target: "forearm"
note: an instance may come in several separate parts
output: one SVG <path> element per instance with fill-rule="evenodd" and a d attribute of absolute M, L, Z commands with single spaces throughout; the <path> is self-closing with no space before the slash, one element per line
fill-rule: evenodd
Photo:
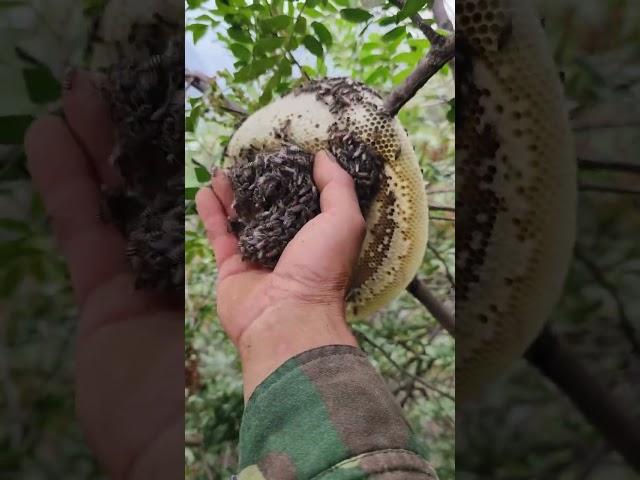
<path fill-rule="evenodd" d="M 349 345 L 332 345 L 306 351 L 287 361 L 256 388 L 246 407 L 240 434 L 240 480 L 248 479 L 259 471 L 263 479 L 300 478 L 339 478 L 362 479 L 384 472 L 392 472 L 405 478 L 423 480 L 436 478 L 435 474 L 422 455 L 421 450 L 399 407 L 384 382 L 360 349 Z"/>
<path fill-rule="evenodd" d="M 346 323 L 343 306 L 311 305 L 304 306 L 289 304 L 282 304 L 267 311 L 247 329 L 240 338 L 238 346 L 242 363 L 245 400 L 245 404 L 256 387 L 288 360 L 303 352 L 326 345 L 349 345 L 357 347 L 357 342 Z"/>

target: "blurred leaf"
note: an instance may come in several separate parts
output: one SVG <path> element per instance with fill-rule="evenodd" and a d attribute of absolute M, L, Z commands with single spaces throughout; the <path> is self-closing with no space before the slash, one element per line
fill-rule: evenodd
<path fill-rule="evenodd" d="M 237 27 L 232 27 L 227 30 L 227 32 L 230 38 L 238 42 L 245 43 L 251 43 L 253 40 L 250 34 L 246 31 L 241 28 Z"/>
<path fill-rule="evenodd" d="M 364 10 L 357 8 L 345 8 L 340 11 L 341 17 L 350 22 L 357 23 L 362 23 L 367 21 L 374 16 L 370 14 L 370 13 Z"/>
<path fill-rule="evenodd" d="M 396 17 L 396 21 L 399 22 L 404 19 L 408 18 L 417 13 L 427 4 L 427 0 L 406 0 L 404 7 L 398 13 Z"/>
<path fill-rule="evenodd" d="M 235 56 L 237 58 L 241 60 L 248 61 L 251 56 L 251 51 L 244 46 L 238 43 L 232 43 L 229 47 L 232 52 Z"/>
<path fill-rule="evenodd" d="M 192 24 L 187 27 L 187 30 L 192 32 L 193 36 L 193 42 L 196 43 L 205 35 L 208 29 L 208 25 L 202 24 Z"/>
<path fill-rule="evenodd" d="M 365 83 L 370 84 L 374 84 L 388 77 L 389 73 L 389 69 L 385 66 L 379 66 L 375 71 L 366 78 Z"/>
<path fill-rule="evenodd" d="M 329 48 L 333 43 L 333 39 L 332 35 L 328 29 L 322 23 L 318 22 L 313 22 L 312 27 L 321 42 Z"/>
<path fill-rule="evenodd" d="M 269 37 L 267 38 L 263 38 L 259 40 L 255 43 L 254 53 L 266 54 L 265 53 L 271 52 L 283 46 L 286 39 L 279 37 Z"/>
<path fill-rule="evenodd" d="M 38 67 L 34 68 L 28 68 L 23 70 L 23 76 L 29 97 L 35 104 L 43 104 L 59 99 L 61 92 L 61 86 L 59 82 L 53 75 L 51 71 L 48 67 Z"/>
<path fill-rule="evenodd" d="M 318 57 L 323 57 L 324 53 L 322 45 L 314 36 L 306 35 L 303 40 L 304 45 L 310 52 Z"/>
<path fill-rule="evenodd" d="M 294 30 L 296 33 L 303 34 L 306 32 L 307 24 L 306 18 L 304 17 L 300 17 L 297 21 Z"/>
<path fill-rule="evenodd" d="M 292 18 L 286 15 L 279 15 L 277 16 L 260 21 L 260 25 L 262 29 L 268 32 L 274 32 L 286 29 L 292 24 L 293 20 Z"/>
<path fill-rule="evenodd" d="M 34 119 L 32 116 L 26 115 L 12 115 L 8 116 L 0 116 L 0 145 L 19 145 L 23 143 L 26 131 Z"/>
<path fill-rule="evenodd" d="M 403 36 L 406 34 L 406 28 L 405 26 L 401 26 L 393 29 L 384 34 L 382 38 L 384 42 L 390 42 L 394 41 Z"/>

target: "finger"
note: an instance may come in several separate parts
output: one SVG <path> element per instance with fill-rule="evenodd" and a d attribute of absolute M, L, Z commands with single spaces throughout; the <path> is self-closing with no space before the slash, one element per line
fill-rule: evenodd
<path fill-rule="evenodd" d="M 313 172 L 316 185 L 320 193 L 320 204 L 322 213 L 329 211 L 352 218 L 362 217 L 358 202 L 353 180 L 349 174 L 336 162 L 332 155 L 325 151 L 320 151 L 315 158 Z"/>
<path fill-rule="evenodd" d="M 209 241 L 214 251 L 219 270 L 222 270 L 225 263 L 233 257 L 239 254 L 238 239 L 233 233 L 229 232 L 228 227 L 227 217 L 222 204 L 214 192 L 208 188 L 203 188 L 197 194 L 196 199 L 197 211 L 205 227 Z"/>
<path fill-rule="evenodd" d="M 227 217 L 232 218 L 236 216 L 233 207 L 234 195 L 231 183 L 226 173 L 219 169 L 214 172 L 211 183 L 216 196 L 219 199 Z"/>
<path fill-rule="evenodd" d="M 94 179 L 88 162 L 62 119 L 50 115 L 35 122 L 28 131 L 25 144 L 28 160 L 28 166 L 35 184 L 42 197 L 47 212 L 50 216 L 55 235 L 67 260 L 75 293 L 81 305 L 93 290 L 116 274 L 128 271 L 124 254 L 124 240 L 114 228 L 103 223 L 99 217 L 100 190 Z"/>
<path fill-rule="evenodd" d="M 99 92 L 97 84 L 99 79 L 96 75 L 81 71 L 70 71 L 65 82 L 65 90 L 63 96 L 64 111 L 71 130 L 89 157 L 102 182 L 110 186 L 118 185 L 120 178 L 115 168 L 109 162 L 115 143 L 115 131 L 108 106 Z"/>

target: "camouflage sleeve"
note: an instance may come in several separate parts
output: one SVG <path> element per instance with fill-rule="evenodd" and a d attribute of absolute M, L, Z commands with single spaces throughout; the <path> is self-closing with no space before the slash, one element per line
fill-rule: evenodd
<path fill-rule="evenodd" d="M 361 350 L 351 346 L 333 345 L 307 351 L 289 360 L 271 375 L 255 390 L 246 407 L 240 431 L 240 480 L 296 480 L 300 479 L 345 480 L 365 479 L 394 480 L 433 480 L 437 478 L 396 402 L 382 379 Z"/>

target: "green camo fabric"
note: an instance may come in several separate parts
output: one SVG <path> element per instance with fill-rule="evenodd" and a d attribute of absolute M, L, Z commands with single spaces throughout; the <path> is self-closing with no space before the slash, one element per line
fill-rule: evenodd
<path fill-rule="evenodd" d="M 400 409 L 381 377 L 369 362 L 362 351 L 354 347 L 342 345 L 331 345 L 307 351 L 289 360 L 268 377 L 254 392 L 245 409 L 240 432 L 240 480 L 304 480 L 311 479 L 334 480 L 377 479 L 384 480 L 434 480 L 438 478 L 425 458 L 426 454 L 416 440 Z"/>

